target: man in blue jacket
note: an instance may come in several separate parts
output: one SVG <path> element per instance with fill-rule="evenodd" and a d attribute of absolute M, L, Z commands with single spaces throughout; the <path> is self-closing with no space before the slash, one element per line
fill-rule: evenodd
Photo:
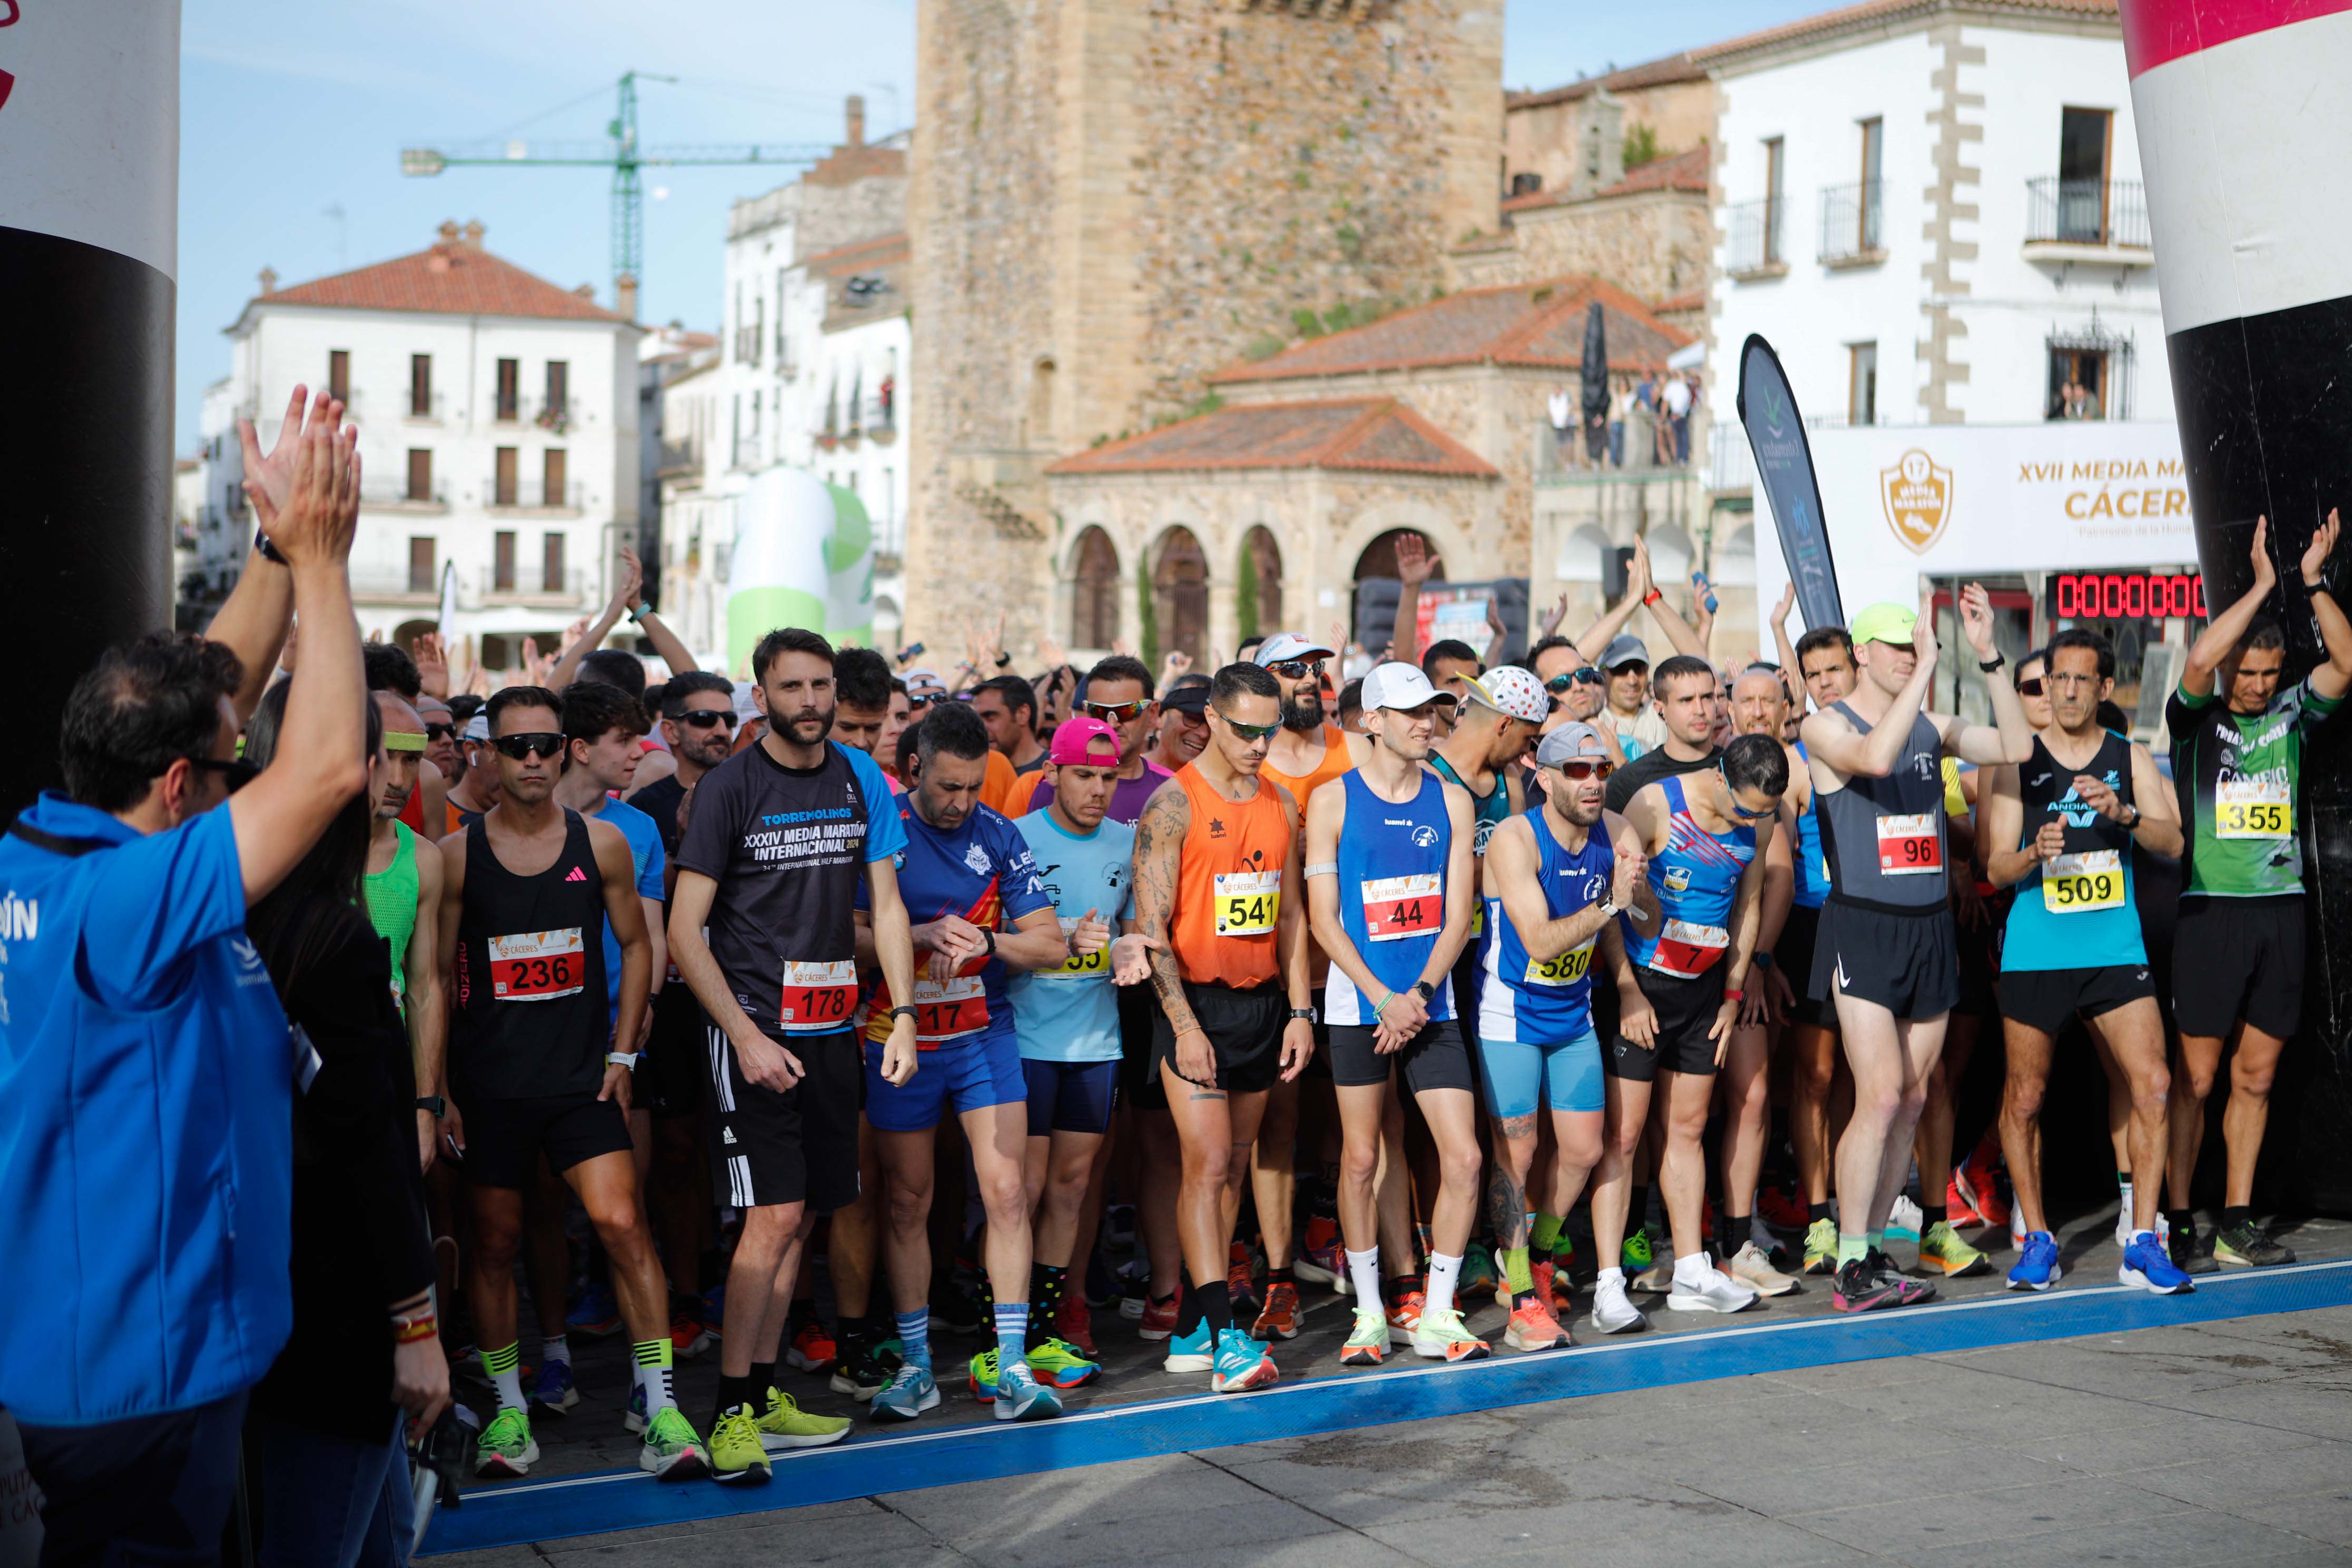
<path fill-rule="evenodd" d="M 288 1339 L 292 1095 L 304 1070 L 265 967 L 245 937 L 246 910 L 293 868 L 365 780 L 364 683 L 345 566 L 356 521 L 360 467 L 339 405 L 296 392 L 276 451 L 263 460 L 246 425 L 247 485 L 274 558 L 257 546 L 206 640 L 160 634 L 107 653 L 69 696 L 58 748 L 66 791 L 47 793 L 0 836 L 0 1186 L 12 1194 L 12 1220 L 0 1227 L 0 1272 L 11 1306 L 0 1331 L 0 1400 L 19 1424 L 28 1468 L 42 1495 L 47 1561 L 136 1560 L 205 1563 L 217 1552 L 231 1494 L 246 1396 Z M 236 736 L 278 659 L 291 609 L 306 627 L 278 762 L 245 789 Z"/>

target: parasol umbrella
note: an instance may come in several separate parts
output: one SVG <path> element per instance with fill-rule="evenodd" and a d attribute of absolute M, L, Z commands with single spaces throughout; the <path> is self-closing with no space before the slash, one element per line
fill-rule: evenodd
<path fill-rule="evenodd" d="M 1596 300 L 1589 306 L 1581 360 L 1581 406 L 1587 458 L 1597 465 L 1604 458 L 1607 436 L 1607 416 L 1610 400 L 1605 328 L 1601 305 Z"/>

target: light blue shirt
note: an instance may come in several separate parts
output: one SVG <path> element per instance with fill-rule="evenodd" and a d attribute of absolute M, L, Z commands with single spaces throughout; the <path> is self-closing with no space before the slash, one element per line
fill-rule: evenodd
<path fill-rule="evenodd" d="M 1068 1063 L 1114 1061 L 1122 1056 L 1116 994 L 1107 950 L 1057 969 L 1013 975 L 1009 989 L 1021 1055 L 1025 1058 Z M 1029 847 L 1046 893 L 1053 899 L 1066 933 L 1091 911 L 1110 926 L 1115 939 L 1122 921 L 1133 918 L 1131 875 L 1134 827 L 1106 819 L 1091 835 L 1078 836 L 1059 826 L 1048 806 L 1013 821 Z"/>
<path fill-rule="evenodd" d="M 630 845 L 636 890 L 640 897 L 660 901 L 666 897 L 666 861 L 656 823 L 648 814 L 624 802 L 609 798 L 590 819 L 605 822 L 621 831 Z M 609 919 L 602 924 L 610 1024 L 616 1026 L 622 961 L 621 948 Z M 631 1042 L 615 1042 L 615 1049 L 628 1050 L 633 1047 Z"/>

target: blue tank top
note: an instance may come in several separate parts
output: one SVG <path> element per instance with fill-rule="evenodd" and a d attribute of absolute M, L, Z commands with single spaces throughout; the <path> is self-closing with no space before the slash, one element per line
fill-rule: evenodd
<path fill-rule="evenodd" d="M 1646 879 L 1663 913 L 1658 935 L 1644 939 L 1627 921 L 1625 937 L 1628 959 L 1634 965 L 1675 977 L 1694 978 L 1714 968 L 1728 952 L 1728 927 L 1737 885 L 1757 853 L 1756 829 L 1741 826 L 1719 836 L 1701 828 L 1691 814 L 1682 777 L 1669 777 L 1660 781 L 1670 815 L 1668 845 L 1649 861 Z"/>
<path fill-rule="evenodd" d="M 2133 802 L 2132 750 L 2127 739 L 2108 731 L 2093 759 L 2084 768 L 2066 768 L 2038 738 L 2019 773 L 2023 816 L 2019 847 L 2032 843 L 2049 819 L 2064 823 L 2064 853 L 2016 883 L 2002 948 L 2003 972 L 2147 965 L 2147 946 L 2137 906 L 2132 835 L 2082 802 L 2074 783 L 2081 773 L 2103 780 L 2127 807 Z"/>
<path fill-rule="evenodd" d="M 1823 905 L 1832 888 L 1825 853 L 1822 845 L 1818 802 L 1808 790 L 1808 807 L 1798 818 L 1798 863 L 1796 868 L 1793 904 L 1800 908 L 1819 909 Z M 1809 760 L 1801 741 L 1796 746 L 1801 762 Z"/>
<path fill-rule="evenodd" d="M 1417 774 L 1420 787 L 1412 801 L 1392 804 L 1374 793 L 1359 770 L 1341 774 L 1347 805 L 1336 856 L 1341 924 L 1366 965 L 1387 991 L 1406 991 L 1421 980 L 1444 923 L 1444 875 L 1452 841 L 1444 781 L 1425 771 Z M 1325 1022 L 1337 1026 L 1371 1027 L 1376 997 L 1364 998 L 1339 965 L 1332 965 L 1326 985 Z M 1440 980 L 1427 1011 L 1432 1022 L 1452 1018 L 1451 974 Z"/>
<path fill-rule="evenodd" d="M 1485 956 L 1486 975 L 1479 1025 L 1480 1038 L 1553 1044 L 1572 1040 L 1591 1029 L 1591 964 L 1597 949 L 1597 936 L 1548 961 L 1533 961 L 1498 898 L 1487 900 L 1487 925 L 1492 936 Z M 1538 852 L 1538 875 L 1549 919 L 1567 917 L 1602 900 L 1613 876 L 1614 855 L 1600 823 L 1594 825 L 1582 849 L 1572 854 L 1555 837 L 1539 805 L 1526 812 Z"/>

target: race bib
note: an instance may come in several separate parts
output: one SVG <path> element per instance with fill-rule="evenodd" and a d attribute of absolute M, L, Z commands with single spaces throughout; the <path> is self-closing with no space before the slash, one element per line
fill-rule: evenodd
<path fill-rule="evenodd" d="M 1880 816 L 1875 823 L 1881 873 L 1891 876 L 1937 873 L 1943 870 L 1942 845 L 1935 813 Z"/>
<path fill-rule="evenodd" d="M 1276 929 L 1278 918 L 1280 870 L 1223 873 L 1213 876 L 1215 934 L 1223 936 L 1244 936 L 1268 933 Z"/>
<path fill-rule="evenodd" d="M 491 937 L 487 942 L 494 999 L 511 1001 L 548 1001 L 582 993 L 586 983 L 583 928 L 575 927 L 554 931 Z"/>
<path fill-rule="evenodd" d="M 1730 939 L 1726 928 L 1700 925 L 1670 918 L 1664 921 L 1654 951 L 1643 965 L 1655 972 L 1684 978 L 1696 978 L 1723 958 Z"/>
<path fill-rule="evenodd" d="M 2293 803 L 2287 782 L 2277 777 L 2221 781 L 2217 788 L 2216 837 L 2224 839 L 2280 839 L 2292 837 L 2294 830 Z"/>
<path fill-rule="evenodd" d="M 786 962 L 778 1012 L 779 1026 L 788 1031 L 832 1030 L 848 1027 L 856 1006 L 857 982 L 854 960 L 829 962 Z"/>
<path fill-rule="evenodd" d="M 1063 963 L 1053 968 L 1034 972 L 1034 978 L 1047 980 L 1087 980 L 1106 977 L 1109 972 L 1110 951 L 1108 942 L 1103 948 L 1091 952 L 1081 953 L 1074 951 Z M 1080 921 L 1075 919 L 1064 918 L 1061 921 L 1066 941 L 1072 939 Z"/>
<path fill-rule="evenodd" d="M 990 1017 L 983 983 L 980 976 L 954 976 L 940 982 L 919 978 L 914 984 L 912 1003 L 916 1010 L 916 1033 L 919 1047 L 935 1047 L 943 1042 L 981 1033 L 988 1027 Z"/>
<path fill-rule="evenodd" d="M 1442 879 L 1440 873 L 1431 872 L 1366 880 L 1360 887 L 1368 940 L 1376 942 L 1435 933 L 1443 925 Z"/>
<path fill-rule="evenodd" d="M 1584 943 L 1545 961 L 1529 960 L 1524 980 L 1528 984 L 1549 987 L 1570 987 L 1586 978 L 1595 942 L 1590 939 Z"/>
<path fill-rule="evenodd" d="M 2125 880 L 2120 850 L 2104 850 L 2057 856 L 2045 863 L 2042 872 L 2042 896 L 2045 909 L 2053 914 L 2067 914 L 2120 908 L 2124 901 Z"/>
<path fill-rule="evenodd" d="M 1471 940 L 1475 941 L 1483 938 L 1486 927 L 1485 915 L 1485 900 L 1481 899 L 1474 901 L 1473 919 L 1469 935 Z"/>

